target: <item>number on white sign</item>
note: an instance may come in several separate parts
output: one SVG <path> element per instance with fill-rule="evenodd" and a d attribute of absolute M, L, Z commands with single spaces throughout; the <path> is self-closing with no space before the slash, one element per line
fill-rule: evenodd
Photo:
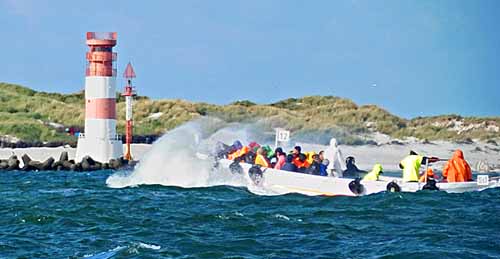
<path fill-rule="evenodd" d="M 283 130 L 279 130 L 277 134 L 277 140 L 281 142 L 285 142 L 289 141 L 290 133 L 289 131 Z"/>
<path fill-rule="evenodd" d="M 484 186 L 489 184 L 489 179 L 488 175 L 478 175 L 477 178 L 477 185 Z"/>

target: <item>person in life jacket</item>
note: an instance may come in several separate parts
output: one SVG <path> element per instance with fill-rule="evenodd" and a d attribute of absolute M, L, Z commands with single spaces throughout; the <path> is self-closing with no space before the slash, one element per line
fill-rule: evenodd
<path fill-rule="evenodd" d="M 301 155 L 301 147 L 299 146 L 295 146 L 293 150 L 292 149 L 292 153 L 294 160 L 296 157 L 297 159 L 300 153 Z"/>
<path fill-rule="evenodd" d="M 261 148 L 258 148 L 255 159 L 255 165 L 261 165 L 259 166 L 264 167 L 268 168 L 270 166 L 269 162 L 266 157 L 266 154 L 264 148 L 260 147 Z"/>
<path fill-rule="evenodd" d="M 314 175 L 321 175 L 320 169 L 321 165 L 321 161 L 320 161 L 318 153 L 313 155 L 313 160 L 309 167 L 306 169 L 306 173 Z"/>
<path fill-rule="evenodd" d="M 463 153 L 460 149 L 457 149 L 454 154 L 452 158 L 447 161 L 443 170 L 442 174 L 444 178 L 446 178 L 447 182 L 459 182 L 472 181 L 472 174 L 471 169 L 469 165 L 464 158 Z"/>
<path fill-rule="evenodd" d="M 243 146 L 242 148 L 235 152 L 231 155 L 233 160 L 243 161 L 246 155 L 249 153 L 250 149 L 248 146 Z M 229 156 L 228 159 L 230 159 Z"/>
<path fill-rule="evenodd" d="M 275 153 L 277 160 L 276 165 L 275 163 L 274 169 L 276 169 L 280 170 L 285 163 L 286 161 L 286 156 L 281 147 L 279 147 L 275 149 Z"/>
<path fill-rule="evenodd" d="M 381 164 L 376 163 L 373 167 L 373 169 L 364 176 L 363 181 L 378 181 L 379 179 L 380 174 L 384 173 L 383 172 L 383 169 L 381 165 Z"/>
<path fill-rule="evenodd" d="M 227 153 L 227 157 L 229 160 L 233 160 L 234 158 L 235 153 L 237 153 L 243 146 L 239 140 L 236 140 L 229 148 L 228 155 Z"/>
<path fill-rule="evenodd" d="M 432 168 L 428 168 L 426 173 L 421 175 L 419 181 L 420 182 L 425 182 L 429 180 L 435 180 L 434 178 L 435 176 L 433 171 Z"/>
<path fill-rule="evenodd" d="M 426 184 L 422 187 L 422 190 L 430 190 L 435 191 L 439 190 L 439 187 L 437 186 L 437 182 L 435 178 L 434 179 L 435 176 L 433 172 L 432 168 L 428 168 L 426 173 L 421 176 L 419 181 Z"/>
<path fill-rule="evenodd" d="M 310 164 L 312 164 L 314 160 L 314 156 L 317 154 L 313 151 L 309 151 L 311 152 L 307 152 L 305 153 L 306 157 L 306 161 Z"/>
<path fill-rule="evenodd" d="M 402 177 L 404 182 L 418 182 L 419 180 L 419 170 L 421 165 L 423 164 L 435 162 L 439 160 L 439 158 L 433 157 L 428 157 L 419 155 L 415 152 L 410 150 L 410 154 L 403 159 L 399 164 L 399 168 L 403 170 L 403 177 Z"/>
<path fill-rule="evenodd" d="M 301 147 L 299 146 L 295 146 L 293 150 L 292 149 L 291 153 L 293 156 L 293 162 L 298 168 L 302 163 L 299 158 L 300 154 L 302 154 L 301 151 Z"/>
<path fill-rule="evenodd" d="M 293 161 L 294 159 L 292 154 L 288 154 L 286 158 L 286 161 L 280 169 L 280 170 L 292 172 L 297 172 L 298 170 L 297 166 L 293 163 Z"/>
<path fill-rule="evenodd" d="M 341 152 L 338 146 L 337 141 L 334 137 L 330 140 L 330 144 L 329 147 L 325 150 L 324 155 L 324 157 L 330 161 L 328 169 L 329 173 L 331 172 L 332 174 L 339 177 L 346 168 L 345 161 Z"/>
<path fill-rule="evenodd" d="M 306 170 L 310 165 L 307 161 L 306 155 L 302 153 L 300 153 L 298 157 L 293 160 L 293 163 L 297 166 L 298 170 L 298 172 L 302 173 L 306 173 Z"/>

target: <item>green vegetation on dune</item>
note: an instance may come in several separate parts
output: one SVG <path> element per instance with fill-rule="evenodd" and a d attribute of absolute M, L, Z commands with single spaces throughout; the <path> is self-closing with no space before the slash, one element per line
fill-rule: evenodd
<path fill-rule="evenodd" d="M 396 138 L 415 137 L 420 139 L 437 140 L 458 140 L 467 138 L 487 140 L 500 138 L 500 117 L 486 118 L 464 117 L 453 115 L 417 118 L 410 120 L 402 119 L 374 105 L 359 106 L 347 99 L 330 96 L 310 96 L 301 98 L 292 98 L 266 105 L 259 105 L 247 100 L 240 100 L 224 106 L 202 103 L 197 103 L 181 100 L 152 100 L 146 97 L 137 98 L 134 105 L 135 134 L 142 135 L 160 134 L 201 116 L 214 116 L 229 122 L 256 122 L 267 129 L 281 127 L 289 129 L 299 136 L 315 136 L 315 132 L 327 133 L 322 135 L 332 135 L 341 136 L 345 143 L 363 143 L 358 136 L 373 132 L 380 132 Z M 50 122 L 83 128 L 84 122 L 84 93 L 64 94 L 39 92 L 17 85 L 0 83 L 0 136 L 5 135 L 13 136 L 26 141 L 60 141 L 69 142 L 77 140 L 50 126 Z M 123 134 L 124 128 L 125 106 L 123 97 L 117 95 L 118 133 Z M 312 138 L 312 141 L 324 141 Z"/>

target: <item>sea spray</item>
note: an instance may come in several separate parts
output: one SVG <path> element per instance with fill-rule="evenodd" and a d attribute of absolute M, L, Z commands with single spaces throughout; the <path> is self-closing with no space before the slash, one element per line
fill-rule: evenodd
<path fill-rule="evenodd" d="M 233 124 L 227 124 L 220 120 L 212 118 L 202 118 L 182 125 L 168 132 L 152 145 L 153 146 L 144 156 L 134 171 L 130 173 L 118 172 L 110 176 L 106 182 L 109 187 L 116 188 L 120 188 L 145 184 L 156 184 L 170 186 L 177 186 L 186 188 L 195 187 L 204 187 L 218 185 L 227 185 L 240 186 L 244 185 L 244 181 L 243 177 L 237 175 L 233 175 L 226 170 L 219 170 L 214 167 L 216 161 L 210 157 L 204 157 L 196 154 L 210 154 L 218 141 L 226 143 L 230 143 L 236 139 L 247 141 L 248 133 L 245 126 Z"/>
<path fill-rule="evenodd" d="M 153 144 L 152 148 L 144 155 L 134 171 L 130 172 L 120 171 L 110 176 L 106 181 L 107 185 L 112 188 L 119 188 L 143 185 L 151 185 L 155 184 L 167 186 L 176 186 L 186 188 L 215 186 L 217 185 L 246 186 L 250 192 L 260 195 L 276 195 L 284 193 L 276 193 L 259 186 L 251 185 L 245 175 L 233 174 L 227 169 L 217 167 L 213 154 L 218 142 L 230 144 L 237 140 L 247 144 L 252 141 L 266 139 L 270 133 L 263 128 L 261 122 L 247 124 L 237 123 L 227 123 L 219 119 L 208 117 L 204 117 L 199 119 L 186 123 L 168 132 Z M 260 144 L 269 144 L 264 141 Z"/>

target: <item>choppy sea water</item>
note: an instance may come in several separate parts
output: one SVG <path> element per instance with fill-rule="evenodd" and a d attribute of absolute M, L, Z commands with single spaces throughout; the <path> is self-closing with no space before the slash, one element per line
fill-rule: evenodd
<path fill-rule="evenodd" d="M 100 171 L 91 173 L 51 172 L 0 172 L 0 258 L 406 258 L 500 258 L 500 188 L 460 194 L 449 194 L 441 192 L 385 193 L 362 197 L 311 197 L 295 194 L 276 196 L 259 196 L 242 187 L 221 186 L 198 188 L 185 188 L 154 185 L 143 185 L 118 189 L 107 187 L 106 182 L 112 171 Z"/>

